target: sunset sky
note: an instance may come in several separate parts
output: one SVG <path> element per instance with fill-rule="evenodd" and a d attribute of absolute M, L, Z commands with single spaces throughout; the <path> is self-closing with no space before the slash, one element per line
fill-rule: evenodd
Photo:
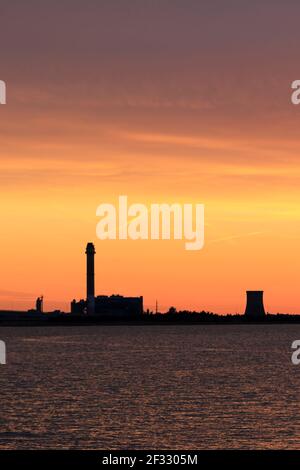
<path fill-rule="evenodd" d="M 96 248 L 96 290 L 98 294 L 144 295 L 145 307 L 153 309 L 157 298 L 161 311 L 174 307 L 227 313 L 244 312 L 246 290 L 265 290 L 265 309 L 271 312 L 300 313 L 299 271 L 300 267 L 300 106 L 291 105 L 291 82 L 300 78 L 299 56 L 300 34 L 300 3 L 293 1 L 220 1 L 164 0 L 99 1 L 55 0 L 51 2 L 2 0 L 0 4 L 0 79 L 7 83 L 7 105 L 0 107 L 1 276 L 0 308 L 31 309 L 37 296 L 44 294 L 46 310 L 57 308 L 68 310 L 70 299 L 85 297 L 85 244 L 93 240 Z M 101 241 L 96 239 L 96 207 L 103 202 L 116 203 L 120 194 L 126 194 L 130 203 L 205 203 L 205 245 L 202 251 L 185 251 L 183 241 Z"/>

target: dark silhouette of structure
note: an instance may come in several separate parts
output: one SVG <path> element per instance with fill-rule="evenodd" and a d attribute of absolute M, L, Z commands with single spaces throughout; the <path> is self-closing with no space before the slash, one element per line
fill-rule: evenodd
<path fill-rule="evenodd" d="M 43 296 L 36 298 L 36 312 L 39 313 L 43 313 Z"/>
<path fill-rule="evenodd" d="M 92 315 L 95 311 L 95 287 L 94 268 L 94 264 L 95 248 L 93 243 L 89 242 L 86 247 L 86 283 L 87 291 L 86 295 L 87 301 L 87 313 Z"/>
<path fill-rule="evenodd" d="M 95 297 L 95 281 L 94 262 L 95 248 L 93 243 L 89 242 L 86 247 L 86 285 L 87 287 L 86 300 L 82 299 L 79 302 L 74 299 L 71 303 L 71 314 L 76 315 L 98 316 L 100 317 L 107 318 L 111 317 L 120 319 L 125 318 L 139 318 L 143 313 L 143 297 L 125 297 L 118 295 L 106 296 L 102 295 Z"/>
<path fill-rule="evenodd" d="M 104 294 L 99 296 L 95 297 L 95 309 L 93 315 L 105 318 L 113 317 L 114 319 L 131 318 L 131 319 L 140 317 L 143 313 L 143 297 L 125 297 L 118 295 L 105 296 Z M 77 315 L 82 315 L 86 314 L 91 315 L 87 310 L 87 301 L 82 299 L 77 303 L 75 299 L 71 303 L 71 313 Z"/>
<path fill-rule="evenodd" d="M 219 315 L 208 311 L 200 311 L 178 310 L 174 307 L 170 307 L 169 312 L 163 313 L 158 310 L 158 304 L 156 300 L 155 312 L 143 312 L 143 297 L 126 297 L 118 295 L 107 296 L 103 295 L 95 296 L 95 268 L 94 264 L 95 254 L 95 248 L 93 243 L 89 242 L 86 247 L 86 298 L 78 301 L 74 299 L 71 303 L 71 314 L 59 310 L 43 313 L 43 295 L 37 298 L 35 308 L 27 311 L 9 310 L 0 310 L 0 325 L 23 325 L 27 324 L 38 325 L 93 325 L 117 322 L 129 324 L 146 324 L 150 323 L 165 324 L 173 323 L 178 324 L 247 324 L 253 321 L 260 323 L 300 323 L 300 314 L 266 314 L 263 303 L 263 291 L 247 291 L 247 303 L 244 315 L 236 314 Z"/>
<path fill-rule="evenodd" d="M 266 314 L 265 313 L 263 302 L 263 291 L 247 291 L 247 301 L 245 313 L 245 316 L 250 319 L 259 319 L 264 318 Z"/>

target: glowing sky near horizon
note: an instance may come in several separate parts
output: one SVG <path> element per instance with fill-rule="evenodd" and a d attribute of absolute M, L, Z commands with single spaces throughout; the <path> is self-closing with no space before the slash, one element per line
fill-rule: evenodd
<path fill-rule="evenodd" d="M 300 312 L 300 297 L 298 288 L 300 219 L 300 108 L 291 104 L 291 82 L 300 78 L 298 54 L 300 5 L 292 1 L 152 1 L 53 1 L 45 5 L 38 1 L 2 0 L 0 7 L 0 78 L 7 83 L 7 105 L 0 107 L 1 276 L 0 308 L 30 308 L 38 295 L 45 295 L 45 309 L 68 308 L 69 300 L 85 296 L 85 243 L 94 240 L 96 248 L 96 290 L 98 294 L 144 295 L 146 307 L 153 308 L 157 298 L 162 311 L 170 306 L 227 313 L 244 312 L 246 289 L 265 290 L 265 308 L 272 312 Z M 205 248 L 198 252 L 186 252 L 181 241 L 101 241 L 96 239 L 96 207 L 103 202 L 116 202 L 119 194 L 126 194 L 131 203 L 180 202 L 204 203 L 206 208 Z"/>

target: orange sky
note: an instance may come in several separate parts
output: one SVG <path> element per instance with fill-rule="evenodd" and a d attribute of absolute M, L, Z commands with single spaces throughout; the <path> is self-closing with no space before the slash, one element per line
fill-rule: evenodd
<path fill-rule="evenodd" d="M 189 2 L 133 2 L 127 8 L 118 1 L 101 6 L 95 2 L 67 1 L 42 8 L 37 1 L 4 3 L 1 9 L 0 45 L 2 58 L 0 76 L 7 84 L 7 106 L 0 106 L 1 277 L 0 308 L 30 308 L 38 295 L 45 295 L 45 309 L 68 308 L 70 299 L 85 296 L 85 244 L 94 240 L 96 248 L 96 290 L 98 294 L 144 295 L 146 307 L 154 308 L 156 298 L 162 311 L 174 304 L 177 308 L 204 309 L 222 313 L 244 312 L 245 290 L 264 289 L 266 310 L 273 312 L 300 312 L 298 281 L 300 220 L 299 215 L 300 191 L 300 108 L 290 104 L 290 82 L 299 78 L 298 55 L 300 6 L 291 1 L 289 8 L 274 0 L 271 13 L 267 2 L 256 2 L 242 9 L 236 1 L 229 1 L 226 10 L 221 1 L 205 7 Z M 96 239 L 96 207 L 103 202 L 116 202 L 120 194 L 128 195 L 129 202 L 151 203 L 160 202 L 205 203 L 205 248 L 199 252 L 185 251 L 182 241 L 101 241 Z"/>

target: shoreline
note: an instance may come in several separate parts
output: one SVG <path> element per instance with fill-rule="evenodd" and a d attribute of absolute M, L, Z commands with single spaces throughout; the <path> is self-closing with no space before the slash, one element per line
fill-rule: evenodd
<path fill-rule="evenodd" d="M 243 325 L 248 326 L 253 325 L 296 324 L 300 324 L 300 315 L 298 319 L 291 318 L 289 319 L 267 319 L 263 320 L 231 319 L 227 318 L 215 320 L 190 320 L 186 321 L 182 320 L 158 319 L 144 320 L 132 320 L 122 319 L 118 320 L 106 319 L 97 320 L 93 319 L 68 319 L 60 320 L 56 319 L 38 320 L 8 321 L 9 320 L 0 321 L 0 327 L 27 327 L 34 326 L 43 327 L 60 326 L 64 327 L 81 326 L 98 326 L 102 325 L 111 326 L 143 326 L 160 325 L 165 326 L 176 325 L 181 326 L 185 325 L 189 326 L 202 325 L 209 325 L 213 326 L 218 325 Z"/>

